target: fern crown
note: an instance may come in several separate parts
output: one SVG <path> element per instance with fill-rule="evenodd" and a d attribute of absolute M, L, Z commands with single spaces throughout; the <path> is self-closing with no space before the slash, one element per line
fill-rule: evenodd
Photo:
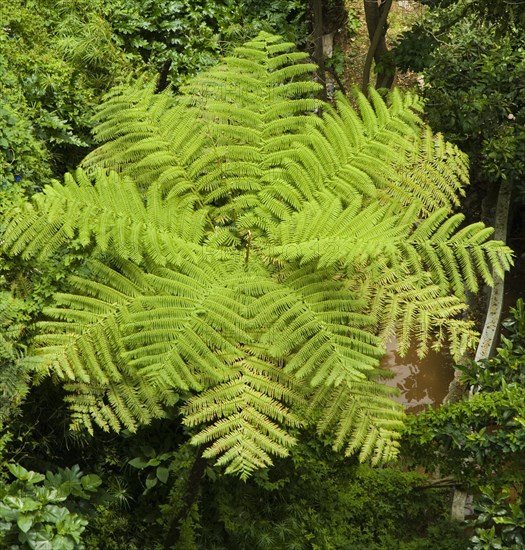
<path fill-rule="evenodd" d="M 184 420 L 196 445 L 204 445 L 204 456 L 243 478 L 290 452 L 300 427 L 312 423 L 332 440 L 334 448 L 376 463 L 394 459 L 404 411 L 391 398 L 394 391 L 381 384 L 378 366 L 386 341 L 396 334 L 402 352 L 415 340 L 421 354 L 447 340 L 456 355 L 463 352 L 475 336 L 469 322 L 461 319 L 465 290 L 476 291 L 480 280 L 488 284 L 510 266 L 511 252 L 501 243 L 489 240 L 491 230 L 480 223 L 464 226 L 462 215 L 454 214 L 467 180 L 466 157 L 423 124 L 416 113 L 422 107 L 415 96 L 394 91 L 386 101 L 370 89 L 371 102 L 357 92 L 352 103 L 339 95 L 333 107 L 314 98 L 319 87 L 308 78 L 315 67 L 290 44 L 264 32 L 193 82 L 178 96 L 154 93 L 154 87 L 144 82 L 114 92 L 99 110 L 96 137 L 103 144 L 84 160 L 83 169 L 46 189 L 21 211 L 13 212 L 3 239 L 11 253 L 45 260 L 75 240 L 93 250 L 83 269 L 69 279 L 70 292 L 58 294 L 40 326 L 39 350 L 45 370 L 65 384 L 75 427 L 136 430 L 182 399 Z"/>

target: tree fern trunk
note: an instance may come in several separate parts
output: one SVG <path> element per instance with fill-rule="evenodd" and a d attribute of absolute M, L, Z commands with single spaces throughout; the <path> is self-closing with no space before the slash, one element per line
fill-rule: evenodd
<path fill-rule="evenodd" d="M 170 69 L 171 69 L 172 61 L 171 59 L 167 59 L 164 63 L 160 71 L 155 91 L 157 93 L 159 93 L 166 89 L 168 85 L 168 77 Z"/>
<path fill-rule="evenodd" d="M 179 512 L 173 519 L 166 536 L 164 546 L 165 550 L 169 550 L 176 547 L 177 543 L 179 542 L 181 529 L 183 523 L 187 518 L 191 511 L 192 507 L 197 500 L 200 491 L 201 483 L 208 462 L 202 457 L 205 447 L 202 446 L 198 448 L 196 456 L 189 473 L 182 505 Z"/>

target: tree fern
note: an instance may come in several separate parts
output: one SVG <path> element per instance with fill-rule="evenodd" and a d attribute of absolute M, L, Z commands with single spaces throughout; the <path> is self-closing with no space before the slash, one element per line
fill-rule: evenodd
<path fill-rule="evenodd" d="M 491 230 L 478 223 L 465 227 L 461 216 L 452 214 L 466 181 L 466 159 L 457 149 L 431 133 L 418 117 L 419 99 L 395 91 L 386 101 L 371 90 L 371 102 L 357 93 L 357 111 L 341 96 L 333 107 L 314 99 L 318 86 L 307 79 L 313 66 L 290 45 L 264 32 L 218 66 L 190 83 L 182 95 L 154 94 L 152 85 L 141 81 L 132 87 L 114 91 L 99 111 L 96 137 L 104 143 L 84 160 L 84 169 L 47 189 L 23 209 L 12 211 L 3 242 L 9 253 L 42 259 L 61 253 L 73 242 L 90 250 L 90 259 L 70 280 L 70 291 L 56 296 L 54 307 L 47 309 L 35 353 L 43 356 L 43 369 L 65 384 L 76 427 L 135 430 L 181 399 L 184 422 L 193 432 L 193 442 L 228 472 L 247 478 L 255 469 L 271 465 L 273 456 L 285 456 L 294 445 L 294 432 L 310 422 L 332 439 L 334 447 L 377 463 L 394 459 L 403 415 L 401 406 L 390 399 L 394 391 L 381 384 L 378 366 L 386 341 L 397 333 L 402 351 L 415 339 L 421 353 L 448 340 L 455 354 L 462 352 L 475 337 L 469 322 L 460 318 L 465 289 L 476 291 L 480 279 L 490 284 L 492 268 L 499 274 L 511 264 L 510 249 L 489 239 Z"/>

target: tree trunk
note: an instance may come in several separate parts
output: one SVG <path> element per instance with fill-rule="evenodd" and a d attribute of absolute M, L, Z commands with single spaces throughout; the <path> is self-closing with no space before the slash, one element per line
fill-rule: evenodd
<path fill-rule="evenodd" d="M 163 65 L 160 71 L 156 86 L 155 93 L 160 93 L 166 89 L 168 85 L 168 75 L 172 64 L 172 60 L 166 60 Z"/>
<path fill-rule="evenodd" d="M 494 281 L 480 339 L 474 360 L 478 362 L 488 359 L 493 356 L 498 337 L 501 318 L 503 310 L 504 286 L 504 279 L 493 273 Z M 504 180 L 500 185 L 499 193 L 497 199 L 494 223 L 495 229 L 493 239 L 506 242 L 507 238 L 512 194 L 512 185 Z M 451 519 L 464 522 L 467 496 L 466 492 L 456 489 L 454 493 L 451 515 Z M 446 402 L 454 402 L 453 398 L 459 393 L 460 383 L 459 384 L 460 371 L 456 370 L 454 379 L 451 383 L 449 393 L 445 399 Z"/>
<path fill-rule="evenodd" d="M 164 550 L 170 550 L 179 542 L 181 526 L 190 513 L 193 505 L 197 500 L 200 490 L 201 482 L 208 462 L 202 456 L 205 447 L 200 447 L 195 458 L 188 476 L 185 493 L 183 499 L 183 503 L 179 512 L 173 519 L 165 539 L 164 546 Z"/>
<path fill-rule="evenodd" d="M 382 59 L 388 51 L 386 43 L 387 17 L 392 5 L 392 0 L 364 0 L 364 9 L 370 44 L 363 72 L 362 90 L 366 95 L 369 83 L 372 61 L 375 61 L 376 65 L 380 63 Z M 389 88 L 393 85 L 394 75 L 378 72 L 375 88 Z"/>
<path fill-rule="evenodd" d="M 318 81 L 323 87 L 320 93 L 321 99 L 327 102 L 326 74 L 324 60 L 323 43 L 322 39 L 323 35 L 323 19 L 322 0 L 310 0 L 310 9 L 312 14 L 312 18 L 314 50 L 314 55 L 315 61 L 318 65 L 317 74 Z"/>

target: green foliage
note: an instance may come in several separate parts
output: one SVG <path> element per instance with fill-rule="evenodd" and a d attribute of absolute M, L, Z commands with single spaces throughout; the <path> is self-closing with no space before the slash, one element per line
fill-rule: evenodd
<path fill-rule="evenodd" d="M 521 2 L 509 2 L 505 0 L 486 0 L 476 1 L 470 0 L 467 5 L 468 8 L 474 7 L 475 11 L 481 15 L 485 21 L 496 25 L 504 32 L 509 32 L 520 33 L 523 29 L 523 25 L 525 22 L 525 8 Z"/>
<path fill-rule="evenodd" d="M 278 0 L 235 2 L 231 0 L 216 1 L 208 0 L 195 0 L 183 2 L 176 0 L 161 2 L 153 0 L 113 0 L 102 7 L 102 12 L 112 28 L 114 41 L 136 64 L 139 60 L 159 70 L 165 62 L 170 62 L 169 81 L 178 88 L 189 77 L 216 63 L 219 57 L 228 51 L 232 44 L 242 42 L 261 31 L 278 32 L 295 41 L 305 34 L 304 21 L 305 7 L 303 2 Z"/>
<path fill-rule="evenodd" d="M 525 41 L 520 25 L 512 26 L 512 17 L 517 21 L 525 16 L 524 4 L 503 2 L 474 2 L 463 0 L 428 12 L 420 23 L 404 35 L 396 50 L 396 61 L 401 67 L 422 71 L 424 80 L 423 92 L 427 101 L 425 109 L 432 127 L 440 131 L 469 154 L 478 179 L 493 182 L 508 180 L 521 187 L 525 171 L 525 106 L 520 84 L 525 78 Z"/>
<path fill-rule="evenodd" d="M 525 387 L 525 375 L 522 366 L 525 361 L 525 306 L 521 297 L 514 307 L 510 309 L 511 317 L 505 319 L 502 323 L 505 332 L 500 335 L 500 343 L 495 357 L 478 363 L 474 363 L 466 367 L 460 367 L 462 371 L 462 379 L 465 385 L 469 386 L 472 394 L 478 394 L 482 392 L 495 392 L 510 386 Z"/>
<path fill-rule="evenodd" d="M 465 385 L 470 388 L 470 399 L 449 405 L 445 405 L 435 411 L 431 410 L 409 419 L 404 436 L 406 453 L 416 457 L 416 461 L 439 466 L 442 474 L 452 473 L 474 485 L 490 482 L 497 471 L 499 484 L 522 478 L 521 456 L 525 447 L 525 387 L 523 383 L 524 331 L 525 312 L 522 299 L 512 311 L 514 317 L 504 324 L 510 332 L 509 337 L 502 336 L 501 345 L 494 358 L 464 367 L 458 367 L 463 371 L 462 379 Z"/>
<path fill-rule="evenodd" d="M 144 494 L 156 487 L 158 482 L 163 484 L 167 484 L 170 474 L 170 468 L 176 455 L 174 451 L 157 454 L 153 448 L 149 447 L 142 447 L 140 455 L 135 457 L 129 461 L 129 465 L 142 471 L 148 472 L 144 482 L 145 486 Z"/>
<path fill-rule="evenodd" d="M 471 549 L 522 548 L 525 534 L 525 516 L 521 494 L 524 476 L 523 463 L 523 451 L 525 447 L 525 389 L 523 376 L 523 362 L 525 354 L 525 307 L 521 298 L 511 310 L 513 317 L 503 324 L 510 334 L 501 338 L 501 345 L 494 358 L 462 368 L 462 381 L 470 390 L 470 399 L 431 411 L 410 419 L 405 433 L 403 450 L 406 456 L 411 456 L 420 464 L 424 464 L 432 468 L 438 466 L 442 475 L 451 473 L 477 493 L 474 505 L 476 516 L 470 523 L 474 530 L 471 540 Z"/>
<path fill-rule="evenodd" d="M 0 427 L 13 415 L 28 391 L 28 369 L 23 363 L 24 348 L 21 341 L 22 334 L 24 327 L 20 320 L 20 311 L 22 307 L 22 301 L 13 299 L 8 292 L 0 293 L 0 325 L 1 329 L 0 338 Z"/>
<path fill-rule="evenodd" d="M 326 60 L 326 65 L 336 72 L 339 76 L 343 75 L 345 67 L 345 56 L 343 51 L 340 46 L 336 46 L 333 50 L 332 56 Z"/>
<path fill-rule="evenodd" d="M 3 106 L 0 116 L 6 121 L 0 141 L 0 184 L 4 179 L 9 183 L 15 178 L 28 186 L 28 180 L 37 188 L 49 182 L 50 164 L 55 175 L 62 175 L 66 166 L 74 166 L 85 154 L 90 141 L 89 133 L 93 108 L 104 92 L 123 76 L 125 70 L 130 71 L 132 67 L 115 45 L 110 49 L 111 37 L 104 39 L 91 28 L 91 53 L 103 51 L 104 64 L 95 66 L 82 55 L 80 46 L 72 52 L 70 37 L 97 18 L 98 1 L 66 2 L 7 0 L 0 9 L 1 30 L 0 35 L 0 96 Z"/>
<path fill-rule="evenodd" d="M 348 33 L 351 38 L 358 34 L 359 29 L 361 28 L 362 22 L 359 16 L 359 13 L 356 7 L 349 6 L 347 2 L 346 7 L 347 18 L 346 25 L 346 29 Z"/>
<path fill-rule="evenodd" d="M 459 550 L 467 547 L 467 541 L 459 526 L 447 521 L 449 499 L 448 490 L 441 488 L 428 488 L 425 475 L 357 466 L 355 460 L 340 457 L 316 437 L 312 430 L 300 435 L 297 449 L 291 458 L 277 459 L 272 470 L 259 470 L 246 482 L 227 476 L 221 476 L 211 467 L 206 468 L 205 475 L 197 487 L 191 487 L 200 496 L 183 522 L 177 548 L 184 550 L 191 548 L 207 550 L 240 550 L 246 548 L 352 548 L 414 550 Z M 112 513 L 99 507 L 97 516 L 91 520 L 83 539 L 87 548 L 117 550 L 124 546 L 133 550 L 162 547 L 163 531 L 184 508 L 187 497 L 188 479 L 196 457 L 195 449 L 187 444 L 180 446 L 164 463 L 171 461 L 168 485 L 158 483 L 154 489 L 141 496 L 143 485 L 138 486 L 134 502 L 129 508 Z M 151 448 L 139 450 L 144 461 L 160 459 L 165 447 L 161 442 L 163 431 L 147 428 L 145 433 L 139 432 L 138 439 L 158 441 Z M 156 465 L 127 470 L 126 477 L 131 486 L 137 472 L 141 480 L 148 470 L 155 471 Z"/>
<path fill-rule="evenodd" d="M 85 258 L 85 252 L 80 254 L 72 242 L 66 254 L 63 249 L 54 258 L 49 258 L 45 265 L 37 265 L 33 262 L 26 262 L 15 257 L 2 256 L 0 264 L 0 357 L 0 429 L 15 429 L 13 422 L 23 422 L 20 408 L 28 394 L 31 385 L 35 385 L 42 379 L 37 375 L 39 359 L 27 353 L 37 330 L 34 322 L 41 316 L 42 308 L 51 303 L 54 293 L 61 288 L 68 273 Z M 23 190 L 20 188 L 4 195 L 4 207 L 8 210 L 15 211 L 24 204 Z M 29 425 L 24 428 L 19 424 L 16 429 L 33 431 L 35 420 L 26 419 Z M 44 413 L 37 405 L 34 412 L 37 420 Z M 53 403 L 51 414 L 55 413 L 57 403 Z"/>
<path fill-rule="evenodd" d="M 520 387 L 507 387 L 499 391 L 477 394 L 468 401 L 463 401 L 456 404 L 443 406 L 436 413 L 426 412 L 409 421 L 405 434 L 404 453 L 415 457 L 416 463 L 424 463 L 430 467 L 439 465 L 443 473 L 456 475 L 460 479 L 475 483 L 479 480 L 486 481 L 492 477 L 492 470 L 501 471 L 504 477 L 503 466 L 513 460 L 519 461 L 520 454 L 525 447 L 524 414 L 525 390 Z"/>
<path fill-rule="evenodd" d="M 92 176 L 81 171 L 48 188 L 22 209 L 12 210 L 4 238 L 8 253 L 44 261 L 70 245 L 85 246 L 92 256 L 69 281 L 70 291 L 57 294 L 38 338 L 44 372 L 66 385 L 75 428 L 135 429 L 152 421 L 182 397 L 184 422 L 193 432 L 192 443 L 205 446 L 203 455 L 243 478 L 272 463 L 272 456 L 286 456 L 295 443 L 297 428 L 311 422 L 341 450 L 377 464 L 395 458 L 402 408 L 389 398 L 395 392 L 379 383 L 378 363 L 386 341 L 397 331 L 402 351 L 415 337 L 423 355 L 437 330 L 436 346 L 448 338 L 456 354 L 465 349 L 473 335 L 469 321 L 457 320 L 466 288 L 477 291 L 479 275 L 490 285 L 492 268 L 500 275 L 511 265 L 510 249 L 488 238 L 492 230 L 478 223 L 459 229 L 464 217 L 450 213 L 459 200 L 467 170 L 464 157 L 439 136 L 433 136 L 413 111 L 420 106 L 417 98 L 393 93 L 388 104 L 371 90 L 371 103 L 358 93 L 359 115 L 342 96 L 334 108 L 313 98 L 319 87 L 306 79 L 314 67 L 288 43 L 263 32 L 219 66 L 194 80 L 180 97 L 153 93 L 153 86 L 140 83 L 128 90 L 116 90 L 100 111 L 96 136 L 106 142 L 84 161 Z"/>
<path fill-rule="evenodd" d="M 24 548 L 47 550 L 71 550 L 82 547 L 81 536 L 88 522 L 78 500 L 90 500 L 101 484 L 100 478 L 93 474 L 83 475 L 78 466 L 62 469 L 55 473 L 47 472 L 46 476 L 26 469 L 18 464 L 8 464 L 8 468 L 15 481 L 0 484 L 0 527 L 2 542 L 13 549 Z"/>
<path fill-rule="evenodd" d="M 502 549 L 520 550 L 525 545 L 525 512 L 521 495 L 511 495 L 508 488 L 496 489 L 490 485 L 481 488 L 482 493 L 475 506 L 476 518 L 470 522 L 474 529 L 474 534 L 471 538 L 471 550 Z"/>
<path fill-rule="evenodd" d="M 41 144 L 32 133 L 29 120 L 21 113 L 22 109 L 18 110 L 13 105 L 9 105 L 10 100 L 0 88 L 0 96 L 4 106 L 0 107 L 0 192 L 2 196 L 2 203 L 1 212 L 5 212 L 5 205 L 18 189 L 28 185 L 29 181 L 48 181 L 49 171 L 46 152 Z M 0 74 L 5 77 L 6 74 L 0 65 Z"/>
<path fill-rule="evenodd" d="M 16 72 L 10 62 L 8 52 L 13 52 L 13 36 L 6 33 L 6 29 L 2 29 L 0 34 L 0 100 L 0 212 L 2 216 L 11 204 L 15 203 L 25 189 L 29 188 L 33 182 L 38 182 L 42 185 L 49 182 L 50 174 L 49 164 L 50 156 L 44 145 L 38 138 L 32 124 L 34 113 L 32 106 L 20 92 Z"/>
<path fill-rule="evenodd" d="M 428 5 L 433 8 L 449 8 L 450 12 L 458 4 L 464 9 L 475 13 L 483 22 L 497 25 L 505 32 L 513 32 L 518 33 L 520 30 L 520 26 L 525 20 L 525 9 L 521 2 L 509 2 L 505 0 L 421 0 L 421 3 Z"/>
<path fill-rule="evenodd" d="M 199 507 L 200 527 L 196 532 L 197 548 L 239 550 L 243 548 L 271 549 L 275 548 L 306 549 L 345 549 L 364 548 L 372 550 L 403 549 L 421 550 L 430 548 L 456 550 L 466 547 L 466 541 L 456 527 L 446 523 L 447 503 L 446 493 L 441 489 L 422 489 L 427 481 L 424 475 L 402 472 L 392 469 L 372 469 L 355 465 L 354 461 L 341 459 L 313 438 L 303 438 L 293 459 L 279 460 L 271 471 L 258 473 L 245 484 L 234 479 L 222 478 L 204 486 L 202 498 Z"/>
<path fill-rule="evenodd" d="M 157 2 L 149 0 L 5 0 L 0 8 L 0 103 L 0 190 L 16 181 L 38 189 L 49 182 L 50 166 L 54 175 L 61 177 L 65 170 L 76 165 L 91 145 L 90 133 L 93 110 L 104 93 L 136 72 L 149 71 L 157 76 L 165 62 L 172 62 L 168 81 L 178 86 L 190 76 L 217 62 L 218 56 L 261 30 L 277 31 L 296 41 L 305 34 L 305 5 L 299 1 L 272 0 L 239 3 L 228 0 L 218 2 L 207 0 Z"/>

